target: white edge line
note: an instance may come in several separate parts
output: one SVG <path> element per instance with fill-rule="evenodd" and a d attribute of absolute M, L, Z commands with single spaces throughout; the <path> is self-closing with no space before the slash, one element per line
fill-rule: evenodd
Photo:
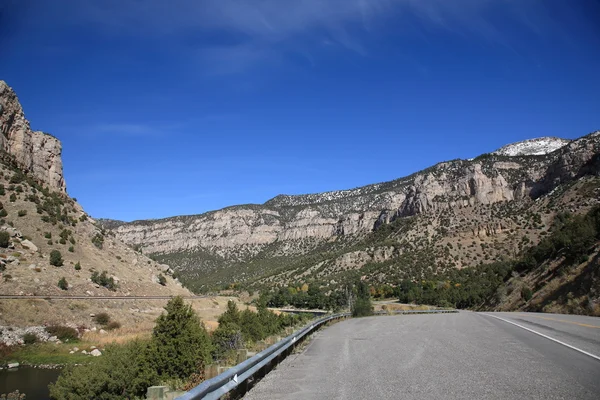
<path fill-rule="evenodd" d="M 600 357 L 573 346 L 561 341 L 526 327 L 513 322 L 509 320 L 485 313 L 480 314 L 483 315 L 489 316 L 516 326 L 523 329 L 540 336 L 555 342 L 572 349 L 600 361 Z"/>

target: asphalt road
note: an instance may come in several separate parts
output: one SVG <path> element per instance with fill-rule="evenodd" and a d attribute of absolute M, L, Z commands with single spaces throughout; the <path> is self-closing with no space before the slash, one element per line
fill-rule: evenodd
<path fill-rule="evenodd" d="M 600 399 L 600 360 L 502 320 L 489 316 L 494 315 L 569 344 L 593 355 L 600 356 L 600 318 L 543 314 L 511 313 L 480 313 L 462 312 L 457 314 L 390 316 L 345 320 L 319 332 L 303 352 L 292 355 L 261 381 L 246 395 L 245 399 L 534 399 Z"/>

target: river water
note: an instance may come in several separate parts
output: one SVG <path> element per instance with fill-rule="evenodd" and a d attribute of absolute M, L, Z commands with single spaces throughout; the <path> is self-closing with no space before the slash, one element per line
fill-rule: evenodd
<path fill-rule="evenodd" d="M 55 382 L 61 371 L 60 369 L 47 369 L 27 367 L 21 367 L 14 370 L 0 370 L 0 394 L 6 394 L 17 390 L 21 393 L 27 394 L 25 400 L 49 400 L 49 395 L 48 384 Z"/>

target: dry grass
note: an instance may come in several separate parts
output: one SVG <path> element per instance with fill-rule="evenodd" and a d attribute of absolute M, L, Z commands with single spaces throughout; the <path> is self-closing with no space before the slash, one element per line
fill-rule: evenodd
<path fill-rule="evenodd" d="M 424 305 L 403 304 L 395 303 L 390 304 L 376 305 L 374 307 L 374 311 L 387 311 L 391 312 L 396 311 L 401 311 L 422 310 L 430 310 L 435 308 L 435 307 Z"/>

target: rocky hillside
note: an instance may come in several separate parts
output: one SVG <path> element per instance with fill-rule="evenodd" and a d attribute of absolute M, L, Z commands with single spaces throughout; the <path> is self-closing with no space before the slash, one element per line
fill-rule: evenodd
<path fill-rule="evenodd" d="M 129 247 L 97 225 L 74 199 L 68 197 L 62 171 L 61 144 L 59 140 L 45 133 L 32 131 L 15 94 L 4 81 L 0 81 L 0 143 L 2 147 L 0 154 L 0 295 L 91 296 L 129 295 L 134 296 L 192 294 L 171 276 L 169 266 L 161 265 Z M 5 300 L 0 300 L 0 325 L 7 322 L 24 324 L 43 323 L 59 314 L 65 317 L 74 314 L 60 305 L 50 306 L 16 300 L 18 304 Z"/>
<path fill-rule="evenodd" d="M 551 153 L 567 145 L 571 141 L 554 137 L 544 137 L 542 138 L 532 139 L 507 145 L 497 150 L 493 154 L 509 156 L 538 155 L 542 155 Z"/>
<path fill-rule="evenodd" d="M 405 178 L 348 190 L 296 196 L 280 195 L 261 205 L 236 206 L 200 215 L 127 223 L 110 222 L 114 232 L 119 239 L 169 265 L 196 290 L 209 290 L 235 283 L 247 287 L 315 281 L 322 286 L 334 285 L 341 280 L 357 276 L 390 283 L 417 270 L 442 270 L 446 268 L 461 268 L 516 253 L 529 243 L 535 243 L 546 231 L 555 214 L 567 208 L 588 208 L 598 202 L 598 172 L 600 168 L 600 131 L 572 141 L 550 138 L 521 142 L 471 160 L 455 160 L 443 162 Z"/>
<path fill-rule="evenodd" d="M 61 153 L 63 147 L 58 139 L 44 132 L 31 130 L 29 121 L 25 119 L 23 110 L 14 91 L 4 81 L 0 80 L 0 132 L 0 150 L 12 155 L 18 166 L 24 172 L 30 174 L 53 191 L 66 192 L 66 187 L 63 172 Z"/>

